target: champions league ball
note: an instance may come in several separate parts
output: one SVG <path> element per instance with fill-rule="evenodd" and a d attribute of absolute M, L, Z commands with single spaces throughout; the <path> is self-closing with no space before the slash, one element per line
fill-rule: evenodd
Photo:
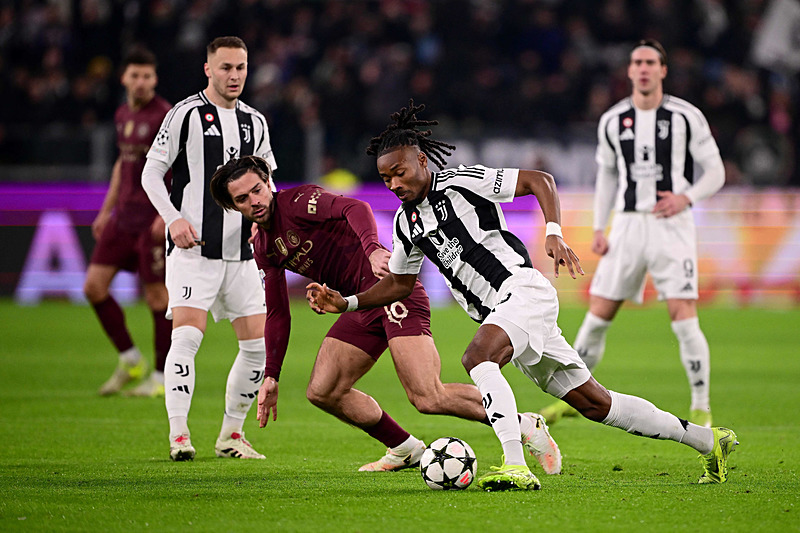
<path fill-rule="evenodd" d="M 461 490 L 467 488 L 472 482 L 475 476 L 477 466 L 477 462 L 474 452 L 466 442 L 454 437 L 444 437 L 436 440 L 427 447 L 420 460 L 420 471 L 423 479 L 431 489 L 440 490 Z"/>

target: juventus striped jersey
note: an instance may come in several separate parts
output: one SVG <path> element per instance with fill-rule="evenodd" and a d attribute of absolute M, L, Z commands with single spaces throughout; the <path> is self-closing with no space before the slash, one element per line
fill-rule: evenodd
<path fill-rule="evenodd" d="M 533 268 L 528 252 L 522 242 L 507 229 L 500 202 L 511 202 L 514 198 L 519 169 L 497 169 L 480 166 L 460 167 L 432 174 L 431 188 L 426 198 L 417 204 L 404 203 L 395 214 L 393 229 L 393 250 L 389 265 L 390 271 L 396 274 L 419 274 L 424 256 L 429 258 L 443 275 L 454 297 L 474 321 L 482 322 L 498 302 L 498 292 L 504 281 L 524 268 Z"/>
<path fill-rule="evenodd" d="M 217 168 L 231 159 L 247 155 L 256 155 L 265 159 L 274 171 L 277 166 L 272 152 L 266 118 L 255 109 L 238 100 L 234 109 L 221 108 L 211 103 L 203 91 L 176 104 L 166 116 L 146 157 L 171 165 L 173 174 L 170 200 L 183 217 L 196 229 L 205 245 L 193 247 L 189 251 L 211 259 L 244 260 L 253 258 L 249 242 L 251 224 L 238 211 L 226 212 L 215 203 L 209 190 L 210 180 Z M 175 246 L 170 239 L 169 252 Z"/>
<path fill-rule="evenodd" d="M 704 115 L 693 105 L 682 99 L 665 94 L 658 108 L 647 110 L 636 109 L 630 96 L 616 104 L 601 117 L 598 128 L 598 144 L 596 152 L 596 161 L 599 167 L 598 181 L 604 176 L 616 174 L 617 180 L 616 197 L 610 196 L 607 202 L 613 202 L 613 208 L 618 211 L 650 212 L 658 200 L 657 191 L 670 191 L 676 194 L 685 194 L 695 181 L 694 163 L 719 157 L 719 151 Z M 604 228 L 611 206 L 597 206 L 595 211 L 606 212 L 602 220 L 595 220 L 595 229 Z"/>

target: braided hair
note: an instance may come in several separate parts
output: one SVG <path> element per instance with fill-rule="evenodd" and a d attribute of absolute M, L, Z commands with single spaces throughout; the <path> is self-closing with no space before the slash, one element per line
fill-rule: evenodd
<path fill-rule="evenodd" d="M 431 160 L 442 169 L 447 165 L 445 156 L 450 156 L 457 147 L 431 138 L 431 129 L 420 131 L 419 127 L 438 125 L 438 121 L 432 120 L 418 120 L 415 114 L 425 109 L 425 104 L 415 106 L 413 99 L 409 99 L 409 107 L 404 107 L 399 111 L 392 114 L 390 118 L 393 122 L 378 136 L 371 139 L 366 151 L 367 155 L 379 157 L 399 147 L 416 146 Z"/>

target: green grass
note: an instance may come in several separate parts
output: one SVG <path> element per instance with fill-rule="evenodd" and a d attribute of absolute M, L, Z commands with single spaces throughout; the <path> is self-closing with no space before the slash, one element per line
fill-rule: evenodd
<path fill-rule="evenodd" d="M 222 415 L 225 380 L 235 353 L 235 339 L 228 323 L 211 324 L 197 359 L 197 385 L 189 421 L 198 455 L 193 463 L 171 463 L 168 458 L 167 423 L 163 400 L 99 398 L 94 391 L 112 370 L 116 360 L 90 308 L 51 302 L 35 308 L 20 308 L 0 300 L 0 531 L 236 531 L 578 531 L 673 530 L 800 531 L 800 485 L 798 478 L 800 402 L 797 311 L 702 309 L 701 321 L 712 348 L 712 399 L 716 423 L 735 428 L 742 443 L 732 456 L 730 482 L 717 486 L 697 486 L 701 468 L 694 451 L 676 443 L 643 439 L 584 420 L 568 419 L 551 428 L 564 454 L 564 475 L 546 476 L 535 466 L 544 488 L 541 492 L 485 494 L 474 487 L 458 493 L 431 492 L 415 472 L 369 474 L 356 472 L 358 466 L 383 454 L 381 444 L 308 404 L 304 390 L 316 351 L 331 317 L 318 317 L 299 304 L 295 306 L 292 339 L 282 379 L 278 421 L 259 431 L 253 416 L 246 422 L 247 437 L 268 460 L 251 462 L 216 459 L 213 448 Z M 688 408 L 688 388 L 664 307 L 623 310 L 609 333 L 607 356 L 595 374 L 608 388 L 646 397 L 662 408 L 684 416 Z M 492 430 L 480 424 L 416 413 L 403 392 L 387 356 L 359 384 L 407 429 L 427 442 L 441 436 L 456 435 L 469 442 L 477 453 L 480 474 L 499 461 L 501 450 Z M 442 356 L 444 380 L 470 382 L 459 359 L 476 326 L 457 308 L 434 311 L 434 335 Z M 532 410 L 551 400 L 510 365 L 503 371 L 514 388 L 520 410 Z M 150 353 L 150 316 L 143 306 L 127 308 L 131 330 L 145 353 Z M 585 310 L 563 308 L 559 325 L 571 341 Z"/>

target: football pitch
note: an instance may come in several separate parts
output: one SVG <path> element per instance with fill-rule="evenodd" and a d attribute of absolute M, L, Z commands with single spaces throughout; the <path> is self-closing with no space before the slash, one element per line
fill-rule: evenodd
<path fill-rule="evenodd" d="M 316 351 L 332 317 L 317 317 L 300 301 L 293 305 L 292 337 L 281 380 L 277 421 L 259 430 L 252 410 L 245 427 L 249 441 L 268 458 L 262 462 L 215 458 L 214 443 L 221 423 L 226 377 L 237 348 L 229 323 L 211 324 L 197 358 L 197 381 L 189 423 L 197 456 L 193 463 L 173 463 L 168 458 L 167 423 L 163 399 L 101 398 L 95 392 L 112 371 L 116 358 L 90 308 L 55 302 L 24 308 L 0 299 L 0 438 L 0 531 L 552 531 L 792 531 L 800 531 L 800 385 L 800 311 L 701 308 L 701 322 L 712 349 L 711 395 L 715 424 L 734 428 L 741 444 L 731 456 L 729 482 L 723 485 L 695 485 L 702 470 L 695 451 L 677 443 L 640 438 L 582 419 L 567 419 L 550 428 L 563 453 L 563 475 L 546 477 L 534 460 L 532 468 L 543 484 L 541 492 L 485 493 L 472 486 L 461 492 L 431 491 L 416 471 L 359 474 L 358 467 L 381 456 L 385 450 L 363 432 L 346 425 L 312 406 L 305 398 L 305 388 Z M 660 407 L 685 417 L 688 410 L 688 387 L 664 306 L 623 309 L 609 332 L 606 356 L 595 375 L 607 388 L 647 398 Z M 491 428 L 477 423 L 417 413 L 406 399 L 387 353 L 358 385 L 408 430 L 428 443 L 441 436 L 457 436 L 470 444 L 478 456 L 478 476 L 500 461 L 501 448 Z M 433 333 L 441 355 L 443 381 L 471 382 L 459 360 L 476 327 L 459 308 L 434 309 Z M 552 400 L 510 365 L 503 371 L 514 389 L 520 411 L 535 410 Z M 133 337 L 151 361 L 151 316 L 142 304 L 126 309 Z M 571 342 L 586 309 L 563 308 L 559 323 Z"/>

